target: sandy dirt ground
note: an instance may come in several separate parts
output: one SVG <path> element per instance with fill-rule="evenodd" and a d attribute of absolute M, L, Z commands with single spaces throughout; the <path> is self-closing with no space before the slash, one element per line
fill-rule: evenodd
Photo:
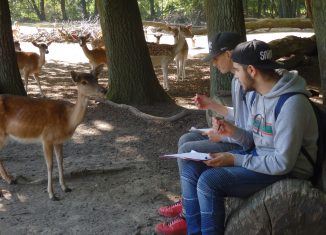
<path fill-rule="evenodd" d="M 0 234 L 95 234 L 128 235 L 155 234 L 154 225 L 166 219 L 156 213 L 159 206 L 172 203 L 180 198 L 180 193 L 177 164 L 175 160 L 158 158 L 163 154 L 176 152 L 178 138 L 192 126 L 206 127 L 205 113 L 201 112 L 192 112 L 183 118 L 173 122 L 146 120 L 138 117 L 127 110 L 113 107 L 105 103 L 91 100 L 87 112 L 85 119 L 77 129 L 71 140 L 67 141 L 64 147 L 64 169 L 66 182 L 73 192 L 67 193 L 62 192 L 59 185 L 56 163 L 54 165 L 54 190 L 60 201 L 50 201 L 46 192 L 47 182 L 47 171 L 40 144 L 22 144 L 10 141 L 1 152 L 1 159 L 7 168 L 8 172 L 17 178 L 17 185 L 7 185 L 4 181 L 0 181 L 4 197 L 0 199 Z M 169 71 L 170 85 L 171 89 L 168 93 L 173 97 L 180 108 L 176 109 L 166 105 L 158 105 L 150 107 L 138 107 L 148 113 L 159 116 L 170 116 L 177 113 L 183 108 L 194 109 L 191 99 L 195 93 L 209 93 L 209 66 L 198 59 L 208 50 L 204 47 L 198 46 L 191 49 L 190 58 L 187 63 L 186 76 L 185 81 L 176 81 L 175 76 L 176 70 L 174 64 L 170 64 Z M 47 97 L 53 99 L 63 99 L 74 102 L 76 98 L 76 89 L 70 79 L 70 70 L 85 71 L 89 70 L 88 62 L 61 60 L 62 54 L 55 58 L 51 58 L 44 67 L 41 77 L 42 88 Z M 85 60 L 78 45 L 65 45 L 68 56 L 76 53 L 79 59 Z M 33 97 L 40 97 L 36 82 L 30 78 L 28 94 Z M 107 73 L 105 70 L 99 81 L 103 86 L 107 85 Z M 53 43 L 49 48 L 50 54 L 61 46 Z M 160 68 L 155 69 L 161 84 L 162 76 Z M 199 38 L 197 42 L 204 39 Z"/>

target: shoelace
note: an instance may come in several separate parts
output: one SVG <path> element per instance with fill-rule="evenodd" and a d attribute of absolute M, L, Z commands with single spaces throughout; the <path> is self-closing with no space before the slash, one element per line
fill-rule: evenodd
<path fill-rule="evenodd" d="M 169 222 L 167 222 L 167 226 L 171 226 L 176 223 L 185 219 L 180 215 L 178 215 L 178 216 L 174 218 L 174 219 Z"/>
<path fill-rule="evenodd" d="M 181 200 L 177 201 L 177 202 L 173 204 L 168 206 L 168 208 L 171 208 L 176 206 L 181 205 L 182 201 L 181 203 Z"/>

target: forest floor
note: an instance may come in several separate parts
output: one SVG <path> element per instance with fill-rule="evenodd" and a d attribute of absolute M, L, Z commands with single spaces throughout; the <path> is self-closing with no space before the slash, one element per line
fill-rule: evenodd
<path fill-rule="evenodd" d="M 47 182 L 47 171 L 40 143 L 26 145 L 10 141 L 2 151 L 1 158 L 10 174 L 17 178 L 17 184 L 9 185 L 0 180 L 0 187 L 4 195 L 0 200 L 0 234 L 85 234 L 140 235 L 155 234 L 154 229 L 156 224 L 166 219 L 158 215 L 157 210 L 160 206 L 169 204 L 179 199 L 180 195 L 178 172 L 176 161 L 172 159 L 163 159 L 158 156 L 168 153 L 176 153 L 178 138 L 192 126 L 206 127 L 205 112 L 192 111 L 186 116 L 174 122 L 140 118 L 126 109 L 114 107 L 104 102 L 91 100 L 84 120 L 71 139 L 64 144 L 64 170 L 66 183 L 73 191 L 69 193 L 62 192 L 58 182 L 58 172 L 54 163 L 54 190 L 60 201 L 50 201 L 46 192 Z M 186 79 L 180 82 L 175 79 L 176 70 L 174 64 L 170 64 L 169 71 L 170 89 L 168 93 L 180 107 L 161 105 L 137 107 L 143 111 L 153 115 L 167 117 L 175 114 L 185 108 L 190 110 L 195 109 L 190 99 L 197 93 L 209 93 L 209 66 L 199 60 L 202 55 L 197 53 L 199 57 L 193 56 L 187 61 Z M 63 99 L 75 102 L 77 91 L 70 78 L 70 71 L 89 71 L 89 64 L 84 62 L 73 63 L 49 59 L 42 70 L 41 80 L 42 88 L 47 97 L 53 99 Z M 38 87 L 31 78 L 27 94 L 34 97 L 40 97 Z M 103 86 L 107 86 L 107 70 L 99 80 Z M 155 68 L 159 80 L 162 85 L 162 73 L 160 68 Z M 78 54 L 81 50 L 77 47 L 78 51 L 71 51 L 67 54 Z"/>

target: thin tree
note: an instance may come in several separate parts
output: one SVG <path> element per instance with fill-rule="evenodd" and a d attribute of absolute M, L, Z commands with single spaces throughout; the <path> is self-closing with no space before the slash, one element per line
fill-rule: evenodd
<path fill-rule="evenodd" d="M 216 33 L 224 31 L 238 32 L 242 36 L 242 40 L 245 41 L 246 39 L 245 25 L 244 20 L 243 5 L 242 0 L 205 0 L 205 6 L 207 21 L 208 38 L 212 38 Z M 231 83 L 232 74 L 222 75 L 215 67 L 211 65 L 210 70 L 210 76 L 211 80 L 210 85 L 210 96 L 220 102 L 225 104 L 223 97 L 230 97 Z M 210 118 L 208 118 L 208 122 L 210 122 Z"/>
<path fill-rule="evenodd" d="M 62 18 L 65 22 L 68 18 L 67 19 L 66 9 L 66 1 L 64 0 L 60 0 L 60 7 L 62 15 Z"/>
<path fill-rule="evenodd" d="M 39 2 L 39 6 L 38 7 L 35 0 L 28 0 L 28 2 L 32 7 L 34 10 L 40 21 L 45 21 L 46 19 L 45 11 L 44 0 L 40 0 Z"/>
<path fill-rule="evenodd" d="M 89 17 L 89 15 L 87 9 L 87 5 L 85 0 L 80 0 L 81 7 L 82 9 L 82 13 L 83 19 L 88 19 Z"/>
<path fill-rule="evenodd" d="M 99 10 L 101 25 L 107 50 L 106 53 L 108 60 L 110 83 L 108 98 L 113 101 L 118 103 L 133 104 L 151 104 L 159 102 L 172 102 L 171 98 L 168 96 L 160 85 L 154 71 L 150 58 L 148 49 L 145 40 L 141 18 L 138 6 L 137 0 L 97 0 L 97 5 Z"/>
<path fill-rule="evenodd" d="M 321 88 L 323 96 L 323 107 L 325 111 L 326 109 L 326 29 L 325 27 L 326 17 L 325 13 L 326 9 L 326 1 L 324 0 L 315 0 L 313 1 L 312 2 L 312 6 L 314 23 L 314 27 L 316 36 L 318 52 L 319 63 L 321 79 Z"/>
<path fill-rule="evenodd" d="M 5 93 L 19 95 L 26 95 L 26 92 L 24 88 L 17 64 L 12 33 L 10 14 L 8 0 L 3 0 L 0 6 L 0 59 L 1 63 L 0 64 L 0 93 L 3 94 Z"/>

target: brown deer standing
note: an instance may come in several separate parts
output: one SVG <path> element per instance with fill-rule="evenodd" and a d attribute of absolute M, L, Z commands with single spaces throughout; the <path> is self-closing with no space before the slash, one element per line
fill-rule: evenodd
<path fill-rule="evenodd" d="M 87 41 L 90 36 L 90 33 L 85 36 L 80 36 L 79 39 L 79 43 L 86 57 L 87 57 L 92 68 L 93 69 L 97 66 L 103 64 L 107 65 L 107 61 L 105 49 L 100 47 L 94 48 L 96 49 L 90 50 L 87 46 Z"/>
<path fill-rule="evenodd" d="M 163 73 L 163 88 L 167 90 L 169 90 L 168 79 L 168 64 L 172 62 L 175 57 L 181 52 L 186 42 L 185 37 L 190 37 L 192 36 L 192 32 L 186 27 L 181 27 L 181 26 L 177 28 L 178 32 L 177 42 L 173 45 L 165 44 L 147 43 L 153 66 L 161 65 L 161 66 Z M 172 27 L 169 27 L 171 31 L 172 31 Z"/>
<path fill-rule="evenodd" d="M 39 48 L 39 50 L 40 54 L 39 54 L 32 52 L 28 52 L 16 51 L 16 54 L 18 66 L 21 71 L 22 71 L 25 83 L 25 88 L 27 93 L 28 81 L 29 75 L 33 74 L 34 79 L 36 80 L 41 94 L 44 96 L 43 92 L 41 88 L 39 74 L 43 65 L 45 64 L 45 54 L 49 53 L 48 48 L 48 46 L 53 42 L 43 43 L 37 43 L 33 41 L 32 43 L 34 46 Z"/>
<path fill-rule="evenodd" d="M 98 66 L 90 73 L 81 73 L 71 72 L 73 82 L 77 85 L 78 95 L 76 104 L 59 100 L 53 100 L 42 98 L 32 98 L 20 96 L 0 95 L 0 145 L 3 146 L 7 138 L 11 137 L 18 141 L 27 142 L 38 142 L 42 143 L 47 167 L 48 183 L 47 189 L 50 199 L 55 200 L 59 199 L 53 193 L 52 173 L 53 163 L 53 150 L 55 153 L 57 162 L 61 189 L 65 192 L 71 191 L 65 184 L 63 176 L 63 145 L 64 141 L 71 137 L 77 127 L 82 121 L 85 115 L 88 102 L 90 96 L 103 96 L 106 92 L 105 88 L 101 87 L 98 83 L 97 76 L 101 71 L 103 66 Z M 0 173 L 3 179 L 10 184 L 14 182 L 13 177 L 8 174 L 0 160 Z"/>

